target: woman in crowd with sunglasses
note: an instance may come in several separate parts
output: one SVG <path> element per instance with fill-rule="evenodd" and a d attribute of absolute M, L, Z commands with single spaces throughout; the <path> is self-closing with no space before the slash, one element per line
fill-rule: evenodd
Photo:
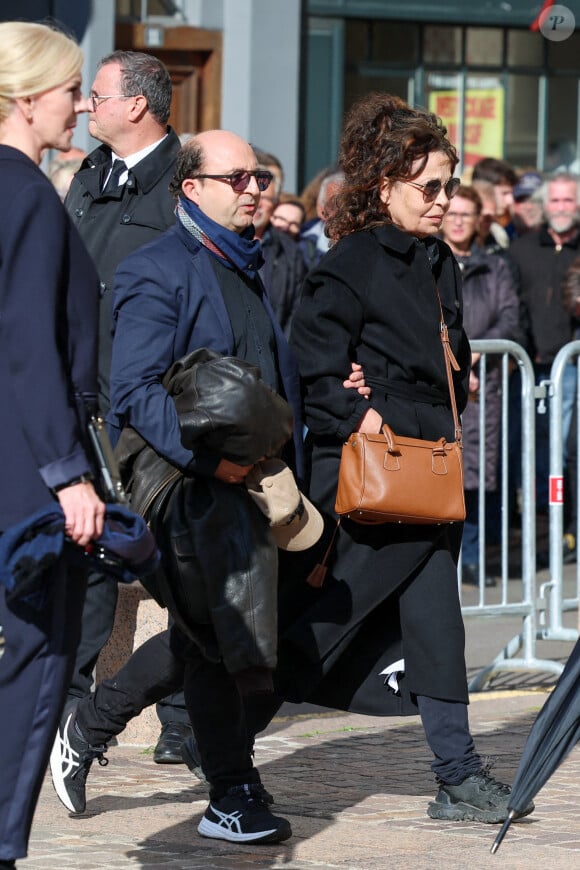
<path fill-rule="evenodd" d="M 89 256 L 50 181 L 38 167 L 46 148 L 69 150 L 78 114 L 88 109 L 81 93 L 82 52 L 76 43 L 61 31 L 30 22 L 0 23 L 0 357 L 0 405 L 3 411 L 0 432 L 0 536 L 3 540 L 0 575 L 7 588 L 0 586 L 0 624 L 5 639 L 0 664 L 0 867 L 15 867 L 15 859 L 26 856 L 32 818 L 64 700 L 79 636 L 86 581 L 82 567 L 70 563 L 71 549 L 58 548 L 56 533 L 32 534 L 31 519 L 61 505 L 65 534 L 81 547 L 102 533 L 105 507 L 94 490 L 82 432 L 86 400 L 96 401 L 98 279 Z M 23 524 L 29 531 L 29 553 L 18 561 L 8 547 L 12 530 Z"/>
<path fill-rule="evenodd" d="M 436 237 L 460 183 L 453 175 L 459 158 L 441 123 L 433 114 L 413 109 L 396 96 L 378 93 L 366 96 L 351 108 L 340 145 L 340 166 L 346 177 L 327 230 L 334 245 L 306 280 L 302 302 L 295 316 L 291 340 L 299 361 L 309 433 L 307 443 L 312 465 L 310 496 L 335 525 L 334 507 L 342 444 L 354 432 L 379 433 L 384 422 L 402 437 L 455 440 L 455 432 L 440 332 L 440 303 L 458 368 L 453 377 L 458 410 L 466 406 L 471 352 L 463 326 L 461 275 L 450 248 Z M 380 715 L 420 714 L 434 759 L 432 766 L 440 789 L 426 811 L 431 818 L 496 823 L 506 818 L 510 789 L 489 775 L 474 747 L 468 724 L 464 631 L 458 593 L 457 564 L 463 524 L 366 526 L 344 518 L 331 548 L 325 584 L 283 637 L 279 656 L 293 665 L 294 694 L 325 705 Z M 372 392 L 369 401 L 355 391 L 342 389 L 342 376 L 352 362 L 360 363 Z"/>

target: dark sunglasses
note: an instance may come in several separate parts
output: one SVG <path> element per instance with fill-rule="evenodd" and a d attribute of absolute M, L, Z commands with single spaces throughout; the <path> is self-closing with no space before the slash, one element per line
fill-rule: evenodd
<path fill-rule="evenodd" d="M 245 191 L 250 183 L 251 178 L 254 177 L 261 192 L 266 190 L 271 183 L 273 178 L 272 173 L 266 170 L 257 170 L 251 171 L 239 170 L 229 174 L 197 174 L 194 178 L 219 180 L 229 183 L 232 188 L 235 192 L 241 192 Z"/>
<path fill-rule="evenodd" d="M 402 183 L 408 184 L 422 191 L 425 202 L 433 202 L 437 197 L 443 188 L 447 197 L 450 201 L 456 194 L 461 182 L 460 178 L 452 177 L 443 185 L 440 180 L 431 180 L 423 184 L 409 180 L 401 179 Z"/>

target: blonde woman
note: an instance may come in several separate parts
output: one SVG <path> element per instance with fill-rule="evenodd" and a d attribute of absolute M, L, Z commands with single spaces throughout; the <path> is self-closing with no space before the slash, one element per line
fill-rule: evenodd
<path fill-rule="evenodd" d="M 46 148 L 69 150 L 78 113 L 87 110 L 81 94 L 82 53 L 72 38 L 50 27 L 29 22 L 0 22 L 0 347 L 0 405 L 3 411 L 0 432 L 0 529 L 5 545 L 18 525 L 29 525 L 39 511 L 61 504 L 66 536 L 82 547 L 103 531 L 104 506 L 93 488 L 91 466 L 83 445 L 83 416 L 95 396 L 98 283 L 92 263 L 57 194 L 38 165 Z M 4 554 L 0 569 L 0 623 L 5 641 L 0 670 L 0 868 L 15 867 L 15 860 L 26 855 L 32 818 L 69 680 L 72 660 L 78 640 L 85 581 L 81 570 L 68 564 L 68 544 L 59 552 L 52 545 L 54 535 L 32 535 L 31 556 L 20 570 Z"/>

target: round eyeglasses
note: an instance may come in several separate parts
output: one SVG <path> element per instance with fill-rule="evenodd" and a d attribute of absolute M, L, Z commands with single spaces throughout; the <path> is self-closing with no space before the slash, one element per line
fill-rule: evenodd
<path fill-rule="evenodd" d="M 250 183 L 252 177 L 254 177 L 261 192 L 265 191 L 271 183 L 273 178 L 273 174 L 266 170 L 255 170 L 253 171 L 239 170 L 229 174 L 200 174 L 193 176 L 193 178 L 208 179 L 223 181 L 230 184 L 231 188 L 236 192 L 241 192 L 245 191 Z"/>
<path fill-rule="evenodd" d="M 443 188 L 447 199 L 451 200 L 456 194 L 461 182 L 460 178 L 452 177 L 444 184 L 438 179 L 430 180 L 424 184 L 409 180 L 399 179 L 402 183 L 408 184 L 422 191 L 425 202 L 433 202 L 437 197 Z"/>

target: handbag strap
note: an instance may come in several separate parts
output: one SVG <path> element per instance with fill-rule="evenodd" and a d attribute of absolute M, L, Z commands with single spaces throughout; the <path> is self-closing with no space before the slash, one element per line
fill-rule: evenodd
<path fill-rule="evenodd" d="M 435 285 L 440 314 L 440 336 L 443 348 L 446 370 L 455 429 L 455 439 L 459 446 L 462 447 L 462 427 L 459 420 L 456 403 L 455 390 L 451 370 L 452 366 L 455 371 L 459 371 L 460 367 L 451 348 L 447 326 L 444 320 L 442 305 L 439 292 L 437 285 Z"/>

